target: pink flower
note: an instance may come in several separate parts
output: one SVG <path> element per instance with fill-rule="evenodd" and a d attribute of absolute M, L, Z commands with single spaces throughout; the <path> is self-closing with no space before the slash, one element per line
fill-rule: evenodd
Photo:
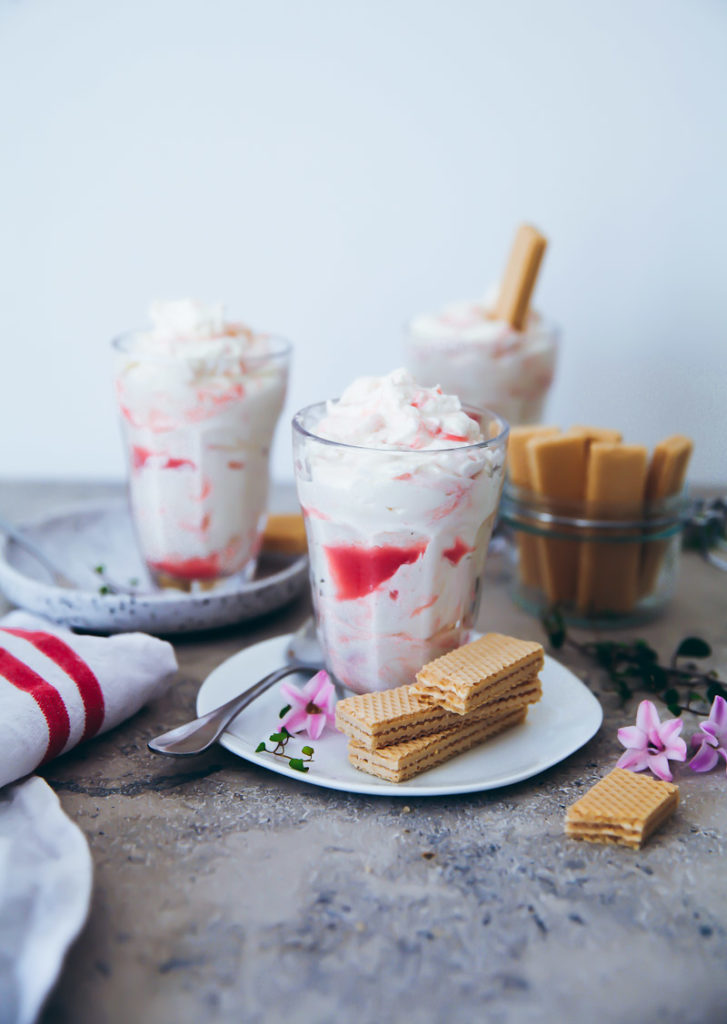
<path fill-rule="evenodd" d="M 696 772 L 705 772 L 711 770 L 718 763 L 720 755 L 727 761 L 727 702 L 722 696 L 715 696 L 707 721 L 700 723 L 699 729 L 703 735 L 696 733 L 691 740 L 692 747 L 700 747 L 690 762 L 689 767 Z"/>
<path fill-rule="evenodd" d="M 617 763 L 617 767 L 637 772 L 648 768 L 658 777 L 666 781 L 671 781 L 672 775 L 668 765 L 669 760 L 685 761 L 686 757 L 686 742 L 678 736 L 684 724 L 680 718 L 661 723 L 655 705 L 650 700 L 643 700 L 638 707 L 635 726 L 618 729 L 618 738 L 622 745 L 627 748 Z"/>
<path fill-rule="evenodd" d="M 326 671 L 321 670 L 308 681 L 301 690 L 289 683 L 281 683 L 281 691 L 289 701 L 291 706 L 280 722 L 280 728 L 284 728 L 291 734 L 306 730 L 311 739 L 319 739 L 327 724 L 334 725 L 335 719 L 335 689 Z"/>

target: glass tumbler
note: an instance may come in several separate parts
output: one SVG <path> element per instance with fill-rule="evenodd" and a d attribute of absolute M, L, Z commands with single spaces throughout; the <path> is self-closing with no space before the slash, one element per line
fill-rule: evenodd
<path fill-rule="evenodd" d="M 253 575 L 266 517 L 269 486 L 269 457 L 274 431 L 285 399 L 291 346 L 281 339 L 263 336 L 264 345 L 252 355 L 228 354 L 211 356 L 145 353 L 142 332 L 130 332 L 114 340 L 116 390 L 127 457 L 131 512 L 140 549 L 153 578 L 160 585 L 190 589 L 194 583 L 207 584 L 238 573 Z"/>
<path fill-rule="evenodd" d="M 554 377 L 559 337 L 557 328 L 539 319 L 525 331 L 516 331 L 503 326 L 503 331 L 494 338 L 440 337 L 417 334 L 409 324 L 405 336 L 405 364 L 415 379 L 425 386 L 440 386 L 445 393 L 456 394 L 463 403 L 490 409 L 513 425 L 537 423 L 542 420 L 545 401 Z"/>
<path fill-rule="evenodd" d="M 465 642 L 476 618 L 486 554 L 504 479 L 508 425 L 489 410 L 466 409 L 480 424 L 485 441 L 441 450 L 377 449 L 335 442 L 319 436 L 315 429 L 326 412 L 326 402 L 304 408 L 293 419 L 293 445 L 296 483 L 307 531 L 313 601 L 319 638 L 327 667 L 341 683 L 358 694 L 411 683 L 423 664 Z"/>

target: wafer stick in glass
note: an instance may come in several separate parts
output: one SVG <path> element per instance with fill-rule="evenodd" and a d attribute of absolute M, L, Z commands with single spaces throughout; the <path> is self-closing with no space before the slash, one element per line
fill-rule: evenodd
<path fill-rule="evenodd" d="M 532 439 L 526 444 L 533 490 L 553 513 L 573 514 L 572 506 L 582 503 L 584 494 L 587 441 L 581 434 L 565 434 L 556 436 Z M 576 595 L 580 543 L 577 539 L 577 531 L 554 525 L 553 532 L 562 534 L 573 531 L 573 540 L 566 537 L 538 537 L 538 559 L 543 588 L 551 604 L 572 604 Z"/>
<path fill-rule="evenodd" d="M 543 255 L 547 246 L 547 239 L 531 225 L 524 224 L 519 227 L 512 247 L 496 304 L 492 314 L 494 319 L 505 321 L 518 331 L 525 327 L 531 301 Z"/>
<path fill-rule="evenodd" d="M 511 483 L 518 489 L 533 490 L 527 448 L 527 443 L 534 438 L 559 435 L 559 428 L 547 426 L 515 426 L 510 429 L 508 448 L 508 471 Z M 538 588 L 542 585 L 538 560 L 538 542 L 536 537 L 517 530 L 518 562 L 520 579 L 524 585 Z"/>
<path fill-rule="evenodd" d="M 567 434 L 578 434 L 586 438 L 588 444 L 599 441 L 614 443 L 620 443 L 622 440 L 622 435 L 620 431 L 614 429 L 581 425 L 574 425 L 568 429 Z"/>
<path fill-rule="evenodd" d="M 653 451 L 647 474 L 645 499 L 649 505 L 682 492 L 685 482 L 687 469 L 693 448 L 693 442 L 685 436 L 677 434 L 669 437 L 658 443 Z M 640 576 L 640 594 L 644 596 L 652 592 L 655 588 L 666 551 L 669 545 L 667 541 L 646 541 L 643 547 Z"/>
<path fill-rule="evenodd" d="M 644 446 L 594 442 L 590 447 L 587 464 L 585 498 L 587 515 L 593 519 L 613 519 L 638 522 L 641 518 L 646 483 L 647 451 Z M 581 549 L 578 577 L 577 605 L 580 610 L 590 615 L 601 612 L 626 613 L 633 609 L 638 597 L 641 554 L 640 539 L 628 540 L 618 539 L 609 543 L 587 538 Z"/>

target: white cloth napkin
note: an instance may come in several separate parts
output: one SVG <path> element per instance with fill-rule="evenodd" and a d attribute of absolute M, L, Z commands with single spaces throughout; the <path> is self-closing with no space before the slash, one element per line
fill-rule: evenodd
<path fill-rule="evenodd" d="M 64 813 L 56 796 L 44 780 L 36 776 L 0 790 L 0 1024 L 33 1024 L 59 973 L 67 950 L 82 928 L 88 912 L 92 886 L 92 862 L 86 839 L 82 832 Z"/>
<path fill-rule="evenodd" d="M 0 787 L 26 775 L 45 762 L 75 746 L 79 742 L 111 729 L 136 712 L 146 703 L 164 692 L 178 665 L 170 643 L 142 633 L 119 634 L 109 637 L 77 635 L 62 626 L 17 610 L 0 620 Z"/>

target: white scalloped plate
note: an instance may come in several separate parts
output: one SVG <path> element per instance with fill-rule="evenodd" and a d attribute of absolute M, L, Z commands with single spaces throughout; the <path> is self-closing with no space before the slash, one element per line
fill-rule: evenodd
<path fill-rule="evenodd" d="M 604 712 L 599 702 L 586 686 L 569 670 L 547 655 L 540 677 L 543 690 L 541 701 L 531 707 L 525 723 L 405 783 L 394 784 L 363 773 L 351 766 L 346 756 L 347 738 L 329 729 L 318 741 L 310 741 L 304 734 L 289 741 L 292 757 L 308 742 L 316 751 L 307 774 L 289 768 L 287 761 L 255 750 L 258 744 L 277 730 L 278 712 L 287 703 L 277 685 L 262 695 L 233 721 L 219 741 L 226 749 L 248 761 L 307 784 L 354 793 L 411 797 L 452 795 L 498 788 L 527 779 L 562 761 L 586 743 L 600 728 Z M 197 714 L 202 715 L 225 702 L 266 674 L 285 663 L 285 652 L 291 638 L 288 634 L 244 649 L 218 666 L 203 683 L 197 697 Z M 291 677 L 298 684 L 302 679 Z"/>

